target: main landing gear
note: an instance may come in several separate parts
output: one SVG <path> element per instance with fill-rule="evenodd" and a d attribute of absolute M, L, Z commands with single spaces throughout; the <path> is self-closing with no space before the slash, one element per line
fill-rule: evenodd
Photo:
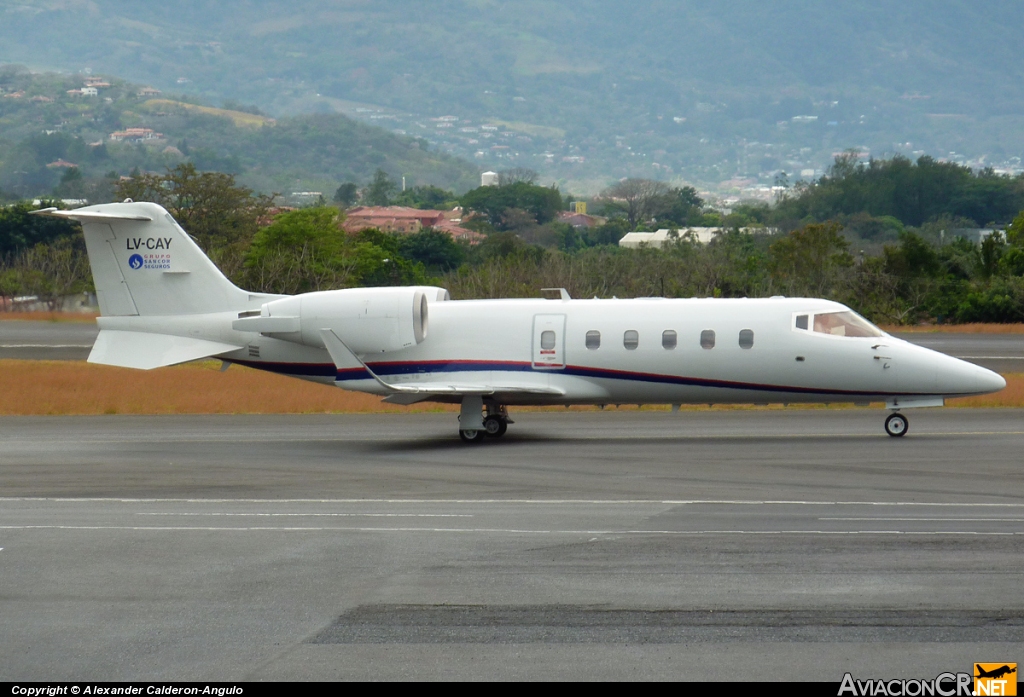
<path fill-rule="evenodd" d="M 905 435 L 909 428 L 909 423 L 907 418 L 899 412 L 893 412 L 885 419 L 885 430 L 888 435 L 894 437 L 901 437 Z"/>
<path fill-rule="evenodd" d="M 514 423 L 509 417 L 506 406 L 492 403 L 484 403 L 481 397 L 464 397 L 459 418 L 460 423 L 459 434 L 461 441 L 468 443 L 481 443 L 487 438 L 499 438 L 505 434 L 509 424 Z"/>

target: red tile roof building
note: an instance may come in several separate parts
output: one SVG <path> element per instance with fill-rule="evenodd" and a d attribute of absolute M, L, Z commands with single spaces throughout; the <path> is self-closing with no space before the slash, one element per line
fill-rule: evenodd
<path fill-rule="evenodd" d="M 456 209 L 449 212 L 434 210 L 424 210 L 398 206 L 376 207 L 360 206 L 347 211 L 343 229 L 351 233 L 373 228 L 386 232 L 405 234 L 414 234 L 425 228 L 432 228 L 450 234 L 454 239 L 476 245 L 486 236 L 460 227 L 461 209 Z"/>
<path fill-rule="evenodd" d="M 398 206 L 376 207 L 360 206 L 347 211 L 344 227 L 348 232 L 356 232 L 363 229 L 374 228 L 387 232 L 405 233 L 409 234 L 417 232 L 425 227 L 431 227 L 446 219 L 444 212 L 433 210 L 422 210 Z"/>

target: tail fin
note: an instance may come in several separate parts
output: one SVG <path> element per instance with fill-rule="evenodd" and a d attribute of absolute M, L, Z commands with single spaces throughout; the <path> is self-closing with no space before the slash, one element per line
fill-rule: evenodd
<path fill-rule="evenodd" d="M 229 281 L 163 207 L 153 203 L 123 203 L 101 204 L 68 211 L 45 209 L 34 213 L 80 221 L 82 225 L 102 316 L 132 316 L 197 314 L 248 309 L 250 296 Z"/>

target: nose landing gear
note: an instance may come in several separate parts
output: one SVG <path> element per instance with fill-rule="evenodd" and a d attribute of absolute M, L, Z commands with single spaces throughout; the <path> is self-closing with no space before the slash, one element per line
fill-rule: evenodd
<path fill-rule="evenodd" d="M 893 412 L 885 419 L 885 430 L 888 435 L 894 437 L 901 437 L 905 435 L 909 428 L 909 423 L 907 418 L 898 412 Z"/>

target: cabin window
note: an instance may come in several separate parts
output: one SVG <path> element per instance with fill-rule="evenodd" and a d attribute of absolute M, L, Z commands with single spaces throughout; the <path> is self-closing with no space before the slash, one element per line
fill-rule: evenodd
<path fill-rule="evenodd" d="M 638 346 L 639 339 L 637 330 L 625 330 L 623 339 L 624 347 L 628 350 L 635 350 Z"/>
<path fill-rule="evenodd" d="M 814 314 L 813 331 L 817 333 L 822 333 L 835 336 L 858 337 L 878 337 L 882 335 L 881 331 L 865 319 L 852 311 L 842 311 L 838 312 Z"/>
<path fill-rule="evenodd" d="M 664 330 L 662 337 L 662 344 L 664 349 L 669 350 L 675 349 L 677 345 L 677 333 L 673 330 Z"/>
<path fill-rule="evenodd" d="M 739 332 L 739 346 L 743 349 L 751 349 L 754 343 L 754 334 L 752 330 L 744 329 Z"/>
<path fill-rule="evenodd" d="M 585 341 L 586 349 L 595 350 L 599 348 L 601 343 L 601 335 L 599 331 L 591 330 L 586 333 Z"/>
<path fill-rule="evenodd" d="M 555 349 L 556 337 L 555 332 L 550 330 L 546 330 L 541 333 L 541 348 L 545 350 Z"/>
<path fill-rule="evenodd" d="M 795 325 L 797 329 L 808 330 L 808 323 L 809 315 L 797 315 Z"/>
<path fill-rule="evenodd" d="M 703 349 L 714 349 L 716 336 L 714 330 L 702 330 L 700 337 L 700 344 Z"/>

